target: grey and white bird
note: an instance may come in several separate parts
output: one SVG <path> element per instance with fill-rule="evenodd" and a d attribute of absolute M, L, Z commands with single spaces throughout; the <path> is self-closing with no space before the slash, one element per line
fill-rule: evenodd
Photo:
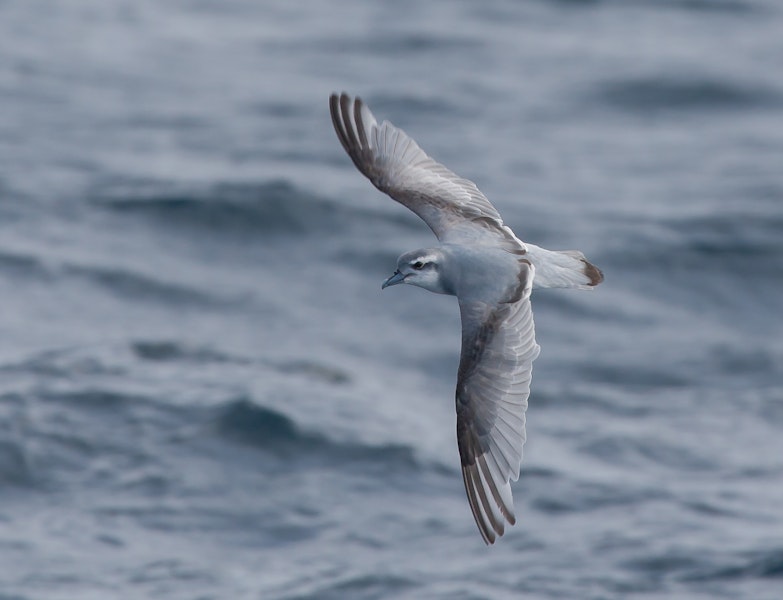
<path fill-rule="evenodd" d="M 398 258 L 396 272 L 383 283 L 382 288 L 405 283 L 437 293 L 457 296 L 462 324 L 462 346 L 456 385 L 457 436 L 463 479 L 471 510 L 484 541 L 489 545 L 504 533 L 505 523 L 515 524 L 510 480 L 517 481 L 526 437 L 525 425 L 533 362 L 538 355 L 530 297 L 532 287 L 592 288 L 603 281 L 603 274 L 578 251 L 551 251 L 521 241 L 502 220 L 500 214 L 471 181 L 460 177 L 428 156 L 405 132 L 386 121 L 379 124 L 361 99 L 344 94 L 330 96 L 330 113 L 339 140 L 358 169 L 380 190 L 418 215 L 431 229 L 441 243 L 435 247 L 409 251 Z"/>

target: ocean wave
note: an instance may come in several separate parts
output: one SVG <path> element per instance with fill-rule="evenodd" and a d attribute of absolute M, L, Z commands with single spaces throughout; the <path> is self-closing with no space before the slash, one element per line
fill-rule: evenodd
<path fill-rule="evenodd" d="M 716 216 L 703 216 L 666 222 L 667 227 L 678 235 L 682 250 L 698 255 L 705 255 L 712 258 L 729 259 L 735 257 L 741 260 L 769 257 L 773 253 L 783 254 L 783 240 L 780 235 L 783 225 L 783 219 L 779 216 L 763 216 L 724 214 Z M 761 261 L 758 267 L 767 261 Z"/>
<path fill-rule="evenodd" d="M 676 471 L 706 473 L 720 471 L 722 466 L 711 456 L 698 455 L 684 446 L 675 444 L 673 442 L 649 437 L 645 438 L 617 435 L 600 437 L 581 445 L 580 452 L 614 465 L 621 464 L 634 468 L 666 467 Z"/>
<path fill-rule="evenodd" d="M 687 577 L 688 580 L 697 581 L 769 578 L 779 579 L 783 577 L 783 548 L 773 548 L 768 550 L 748 552 L 733 560 L 727 565 L 717 568 L 706 569 L 699 573 Z"/>
<path fill-rule="evenodd" d="M 709 559 L 703 556 L 696 556 L 691 552 L 677 549 L 673 549 L 663 554 L 652 554 L 623 561 L 623 566 L 632 571 L 637 571 L 657 580 L 669 576 L 686 580 L 694 573 L 706 568 L 710 563 Z"/>
<path fill-rule="evenodd" d="M 221 307 L 233 303 L 237 300 L 221 298 L 187 284 L 161 280 L 152 276 L 124 269 L 90 265 L 67 264 L 63 268 L 63 272 L 68 275 L 83 278 L 95 284 L 124 299 L 132 299 L 203 308 Z"/>
<path fill-rule="evenodd" d="M 716 13 L 727 13 L 744 14 L 756 12 L 762 10 L 760 3 L 746 0 L 665 0 L 662 2 L 658 0 L 648 0 L 649 4 L 656 7 L 662 6 L 669 6 L 682 9 L 693 12 Z"/>
<path fill-rule="evenodd" d="M 357 598 L 378 599 L 396 597 L 417 587 L 418 583 L 408 578 L 377 573 L 372 575 L 342 576 L 335 581 L 320 583 L 317 587 L 306 581 L 307 592 L 290 594 L 280 597 L 286 600 L 310 600 L 314 599 L 327 600 L 342 600 L 346 598 Z"/>
<path fill-rule="evenodd" d="M 290 417 L 274 409 L 259 405 L 247 398 L 242 397 L 228 402 L 219 408 L 214 420 L 217 432 L 225 438 L 264 450 L 286 458 L 298 457 L 347 464 L 354 462 L 371 464 L 386 469 L 390 467 L 418 470 L 421 466 L 412 447 L 396 444 L 369 445 L 357 442 L 340 442 L 330 439 L 319 432 L 304 430 Z"/>
<path fill-rule="evenodd" d="M 207 347 L 193 346 L 171 340 L 138 340 L 130 343 L 130 348 L 136 357 L 143 360 L 154 362 L 175 362 L 179 361 L 201 363 L 216 363 L 249 364 L 250 360 L 243 357 L 230 355 Z"/>
<path fill-rule="evenodd" d="M 151 362 L 180 362 L 202 364 L 256 365 L 265 367 L 285 375 L 292 375 L 304 377 L 308 379 L 335 385 L 342 385 L 351 382 L 351 376 L 343 370 L 335 366 L 311 360 L 294 360 L 279 362 L 261 360 L 227 353 L 205 346 L 195 346 L 173 340 L 137 340 L 129 343 L 130 351 L 139 359 Z"/>
<path fill-rule="evenodd" d="M 0 372 L 7 376 L 22 374 L 33 374 L 39 382 L 42 378 L 65 379 L 73 377 L 116 375 L 123 373 L 121 368 L 104 360 L 95 353 L 96 347 L 64 347 L 46 350 L 23 356 L 18 356 L 15 360 L 0 364 Z"/>
<path fill-rule="evenodd" d="M 0 441 L 0 487 L 5 488 L 12 486 L 26 486 L 32 483 L 33 477 L 32 471 L 28 455 L 22 443 L 17 440 L 5 439 Z"/>
<path fill-rule="evenodd" d="M 739 554 L 735 556 L 727 556 L 720 553 L 703 554 L 696 557 L 690 549 L 672 549 L 664 554 L 655 554 L 625 561 L 623 565 L 630 569 L 646 573 L 657 578 L 668 577 L 684 582 L 725 582 L 752 579 L 776 579 L 783 578 L 783 548 L 774 548 L 766 550 L 756 550 Z"/>
<path fill-rule="evenodd" d="M 355 56 L 359 54 L 381 56 L 386 58 L 391 52 L 404 55 L 409 54 L 414 55 L 420 60 L 423 53 L 443 53 L 464 51 L 475 52 L 481 49 L 484 45 L 484 41 L 478 36 L 471 37 L 452 33 L 427 34 L 415 33 L 388 33 L 381 31 L 372 36 L 355 36 L 336 40 L 328 38 L 313 41 L 314 46 L 326 52 Z M 274 43 L 280 47 L 289 47 L 289 42 L 283 41 Z"/>
<path fill-rule="evenodd" d="M 93 410 L 102 410 L 116 412 L 126 409 L 145 405 L 158 404 L 150 397 L 127 393 L 107 388 L 86 388 L 70 391 L 42 391 L 37 394 L 39 398 L 45 401 L 54 402 L 61 406 L 71 405 L 80 409 Z"/>
<path fill-rule="evenodd" d="M 665 367 L 658 367 L 654 365 L 633 365 L 627 364 L 619 365 L 615 363 L 600 363 L 597 361 L 576 366 L 580 373 L 580 377 L 583 381 L 600 383 L 609 381 L 627 388 L 648 388 L 652 389 L 669 388 L 684 388 L 692 384 L 693 380 L 684 373 L 675 373 Z"/>
<path fill-rule="evenodd" d="M 60 382 L 51 387 L 45 386 L 29 389 L 22 395 L 3 395 L 2 402 L 7 409 L 18 396 L 20 408 L 2 416 L 4 424 L 0 426 L 5 441 L 0 445 L 0 480 L 20 486 L 35 486 L 47 491 L 99 483 L 103 484 L 123 477 L 124 470 L 157 462 L 155 455 L 139 445 L 139 423 L 146 420 L 162 432 L 166 430 L 164 421 L 170 425 L 176 417 L 165 418 L 162 413 L 165 409 L 151 398 L 103 388 L 72 389 L 72 384 Z M 119 471 L 106 472 L 104 466 L 108 463 L 123 466 Z"/>
<path fill-rule="evenodd" d="M 327 383 L 336 384 L 345 384 L 351 381 L 350 375 L 344 371 L 336 367 L 313 361 L 300 360 L 298 361 L 291 361 L 279 364 L 276 368 L 282 373 L 301 375 Z"/>
<path fill-rule="evenodd" d="M 761 10 L 759 3 L 740 0 L 553 0 L 559 5 L 577 8 L 589 8 L 609 4 L 626 8 L 629 4 L 643 7 L 647 6 L 657 10 L 667 8 L 689 12 L 708 13 L 719 13 L 742 14 L 752 13 Z"/>
<path fill-rule="evenodd" d="M 771 108 L 780 108 L 783 104 L 783 96 L 780 91 L 763 84 L 727 81 L 702 75 L 668 74 L 664 75 L 642 77 L 605 81 L 593 92 L 593 98 L 603 105 L 628 112 L 642 114 L 657 112 L 710 111 L 743 110 Z"/>
<path fill-rule="evenodd" d="M 40 279 L 49 279 L 52 274 L 50 269 L 37 257 L 29 254 L 12 251 L 7 251 L 0 250 L 0 273 L 13 277 L 23 276 L 24 277 L 32 277 Z"/>
<path fill-rule="evenodd" d="M 729 276 L 733 274 L 744 278 L 757 277 L 770 281 L 770 276 L 778 277 L 783 276 L 783 261 L 772 257 L 783 257 L 783 240 L 779 233 L 783 228 L 783 219 L 773 216 L 724 214 L 704 215 L 674 219 L 664 219 L 646 230 L 640 229 L 626 235 L 617 234 L 617 250 L 607 250 L 600 258 L 600 264 L 610 265 L 628 272 L 646 273 L 649 277 L 650 270 L 666 272 L 686 272 L 697 276 L 716 272 Z"/>
<path fill-rule="evenodd" d="M 623 486 L 592 482 L 575 482 L 569 479 L 561 478 L 553 478 L 548 484 L 545 492 L 539 492 L 531 501 L 534 508 L 545 513 L 567 513 L 591 511 L 611 507 L 637 505 L 647 501 L 660 499 L 664 493 L 644 488 L 636 489 L 632 486 L 627 485 Z"/>
<path fill-rule="evenodd" d="M 343 231 L 355 213 L 354 209 L 302 190 L 283 180 L 256 184 L 236 184 L 224 183 L 199 189 L 182 188 L 161 182 L 145 181 L 116 182 L 94 190 L 92 196 L 94 203 L 117 214 L 138 216 L 163 224 L 168 228 L 196 229 L 213 233 L 225 233 L 233 235 L 286 235 L 318 232 L 334 234 Z"/>

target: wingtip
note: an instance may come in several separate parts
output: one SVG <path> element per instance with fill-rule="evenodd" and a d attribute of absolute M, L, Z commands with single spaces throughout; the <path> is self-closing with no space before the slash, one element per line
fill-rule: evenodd
<path fill-rule="evenodd" d="M 363 99 L 358 95 L 354 96 L 344 91 L 338 92 L 334 91 L 330 94 L 329 99 L 330 105 L 334 103 L 342 104 L 341 103 L 358 105 L 360 107 L 365 106 Z"/>
<path fill-rule="evenodd" d="M 463 464 L 462 473 L 469 504 L 476 524 L 483 540 L 486 545 L 493 545 L 505 532 L 507 524 L 512 526 L 517 522 L 513 512 L 513 505 L 507 506 L 511 501 L 502 497 L 491 478 L 490 469 L 485 461 L 480 458 L 471 464 Z"/>
<path fill-rule="evenodd" d="M 339 92 L 333 91 L 329 97 L 329 101 L 330 111 L 334 114 L 335 109 L 339 110 L 340 106 L 351 102 L 351 96 L 344 91 L 337 93 Z"/>
<path fill-rule="evenodd" d="M 474 520 L 482 538 L 486 545 L 490 545 L 494 544 L 496 537 L 492 527 L 488 524 L 480 501 L 477 494 L 477 488 L 474 477 L 478 474 L 475 472 L 476 466 L 474 462 L 472 465 L 462 465 L 462 472 L 463 480 L 469 503 Z"/>

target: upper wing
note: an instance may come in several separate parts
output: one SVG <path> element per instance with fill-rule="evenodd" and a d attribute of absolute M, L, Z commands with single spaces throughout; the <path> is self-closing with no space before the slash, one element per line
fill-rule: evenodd
<path fill-rule="evenodd" d="M 486 543 L 490 544 L 504 532 L 505 520 L 514 525 L 513 501 L 509 479 L 517 480 L 525 438 L 525 415 L 530 388 L 533 360 L 539 355 L 539 347 L 535 340 L 534 325 L 530 301 L 533 266 L 523 266 L 521 288 L 513 302 L 496 305 L 475 301 L 460 301 L 463 330 L 462 349 L 456 392 L 457 418 L 457 435 L 464 483 L 474 518 Z"/>
<path fill-rule="evenodd" d="M 515 249 L 524 251 L 525 247 L 503 223 L 497 210 L 471 181 L 462 178 L 428 156 L 413 139 L 387 121 L 379 125 L 369 109 L 358 97 L 354 99 L 344 93 L 339 96 L 333 93 L 330 98 L 330 110 L 334 127 L 343 146 L 359 170 L 379 189 L 411 210 L 424 220 L 440 240 L 491 237 L 497 243 L 511 243 Z"/>

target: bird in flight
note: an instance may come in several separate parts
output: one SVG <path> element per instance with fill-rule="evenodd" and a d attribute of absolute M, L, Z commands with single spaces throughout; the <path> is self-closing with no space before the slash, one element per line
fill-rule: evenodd
<path fill-rule="evenodd" d="M 504 533 L 505 523 L 515 524 L 510 480 L 517 481 L 526 435 L 525 424 L 533 362 L 539 353 L 530 301 L 532 287 L 552 287 L 590 289 L 603 281 L 602 272 L 577 251 L 552 251 L 521 241 L 504 222 L 496 209 L 471 181 L 462 178 L 428 156 L 405 132 L 386 121 L 379 124 L 362 99 L 343 93 L 330 96 L 330 112 L 337 136 L 352 161 L 374 186 L 418 215 L 431 229 L 440 243 L 436 246 L 407 252 L 398 258 L 396 272 L 383 283 L 382 288 L 405 283 L 437 293 L 457 296 L 462 321 L 462 344 L 456 387 L 457 437 L 463 480 L 472 514 L 484 541 L 490 545 Z"/>

